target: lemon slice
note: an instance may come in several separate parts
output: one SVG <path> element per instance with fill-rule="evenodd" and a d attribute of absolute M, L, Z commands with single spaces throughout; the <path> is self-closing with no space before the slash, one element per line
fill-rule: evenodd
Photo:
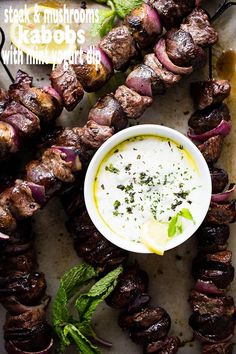
<path fill-rule="evenodd" d="M 47 23 L 44 22 L 44 14 L 46 9 L 49 10 L 55 11 L 55 8 L 46 6 L 38 5 L 37 9 L 37 13 L 39 13 L 39 22 L 34 21 L 35 6 L 28 8 L 30 23 L 12 23 L 10 27 L 10 38 L 12 43 L 20 50 L 29 56 L 37 60 L 47 64 L 55 64 L 59 61 L 60 62 L 64 59 L 70 58 L 76 50 L 76 44 L 69 44 L 64 40 L 61 44 L 56 43 L 53 39 L 48 44 L 44 43 L 36 44 L 34 43 L 29 31 L 27 38 L 29 39 L 28 43 L 21 38 L 25 38 L 21 34 L 19 26 L 20 25 L 22 31 L 26 31 L 38 30 L 41 34 L 42 26 L 44 26 L 45 30 L 50 30 L 52 34 L 57 30 L 65 31 L 65 24 Z M 58 58 L 58 53 L 62 54 L 63 58 Z"/>
<path fill-rule="evenodd" d="M 155 253 L 159 255 L 163 255 L 165 251 L 167 242 L 168 242 L 168 223 L 164 223 L 158 222 L 154 220 L 151 220 L 144 223 L 141 229 L 141 242 L 150 250 Z"/>

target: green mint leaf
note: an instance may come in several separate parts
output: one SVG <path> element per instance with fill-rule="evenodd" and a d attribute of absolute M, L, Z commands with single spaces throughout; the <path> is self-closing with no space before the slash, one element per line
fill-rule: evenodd
<path fill-rule="evenodd" d="M 121 0 L 123 1 L 117 0 L 113 0 L 114 6 L 115 4 L 115 9 L 117 14 L 120 18 L 124 19 L 126 15 L 127 15 L 135 8 L 139 6 L 143 3 L 143 0 Z"/>
<path fill-rule="evenodd" d="M 104 9 L 99 9 L 99 21 L 91 26 L 90 33 L 90 34 L 92 37 L 96 37 L 98 35 L 101 37 L 103 37 L 111 30 L 114 25 L 115 15 L 116 17 L 115 9 L 113 3 L 110 1 L 108 1 L 107 4 L 110 8 Z"/>
<path fill-rule="evenodd" d="M 90 323 L 94 312 L 99 304 L 112 292 L 116 285 L 119 276 L 123 271 L 123 267 L 119 267 L 109 273 L 104 277 L 102 278 L 92 286 L 88 293 L 80 295 L 76 301 L 75 306 L 79 313 L 80 318 L 80 322 L 86 321 L 84 322 Z"/>
<path fill-rule="evenodd" d="M 178 216 L 179 215 L 176 215 L 172 217 L 169 223 L 168 228 L 168 237 L 170 238 L 176 235 L 177 226 Z"/>
<path fill-rule="evenodd" d="M 64 332 L 64 335 L 66 338 L 69 337 L 75 342 L 81 354 L 101 354 L 101 351 L 88 340 L 80 331 L 75 325 L 69 324 L 67 325 L 66 325 L 63 332 Z"/>
<path fill-rule="evenodd" d="M 184 208 L 178 213 L 181 215 L 181 216 L 192 221 L 193 221 L 193 217 L 190 211 L 188 210 L 190 209 Z"/>
<path fill-rule="evenodd" d="M 71 298 L 82 285 L 86 283 L 90 280 L 98 276 L 98 274 L 94 268 L 86 264 L 82 264 L 74 267 L 64 274 L 60 282 L 59 288 L 54 300 L 53 304 L 52 315 L 52 320 L 55 331 L 59 337 L 61 341 L 61 345 L 62 351 L 64 347 L 69 345 L 70 343 L 63 333 L 62 327 L 67 323 L 69 323 L 72 319 L 69 311 L 68 304 Z"/>

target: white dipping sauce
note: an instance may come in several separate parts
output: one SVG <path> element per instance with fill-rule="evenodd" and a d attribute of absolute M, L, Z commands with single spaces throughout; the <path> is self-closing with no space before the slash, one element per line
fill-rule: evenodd
<path fill-rule="evenodd" d="M 202 188 L 199 172 L 195 163 L 189 153 L 173 141 L 164 137 L 145 135 L 129 139 L 118 145 L 110 151 L 100 164 L 96 175 L 94 187 L 94 197 L 99 214 L 105 224 L 116 234 L 120 236 L 136 242 L 140 242 L 140 236 L 142 225 L 149 220 L 156 220 L 162 222 L 167 222 L 183 208 L 187 208 L 193 216 L 198 214 L 197 209 L 201 204 L 201 193 L 198 191 Z M 185 219 L 183 222 L 183 229 L 189 226 L 190 220 Z"/>

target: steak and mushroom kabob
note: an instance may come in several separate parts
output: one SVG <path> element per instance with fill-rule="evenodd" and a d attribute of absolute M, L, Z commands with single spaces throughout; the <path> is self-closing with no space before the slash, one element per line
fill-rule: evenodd
<path fill-rule="evenodd" d="M 52 87 L 45 87 L 43 90 L 32 86 L 32 78 L 23 72 L 19 70 L 14 84 L 10 86 L 9 93 L 1 91 L 0 100 L 0 160 L 4 160 L 14 153 L 18 152 L 26 141 L 40 131 L 40 126 L 53 121 L 60 115 L 63 106 L 69 111 L 73 110 L 83 97 L 84 89 L 88 92 L 96 91 L 107 82 L 114 70 L 124 70 L 138 53 L 138 48 L 143 49 L 150 47 L 162 32 L 162 24 L 167 28 L 179 25 L 183 18 L 191 12 L 195 5 L 195 0 L 170 1 L 164 0 L 152 1 L 152 5 L 144 4 L 134 10 L 125 19 L 124 24 L 111 30 L 100 42 L 98 46 L 101 56 L 101 62 L 96 68 L 96 64 L 88 64 L 85 52 L 83 57 L 84 63 L 80 64 L 66 65 L 69 63 L 61 63 L 51 74 Z M 191 73 L 191 68 L 179 68 L 173 64 L 170 68 L 170 73 L 161 65 L 169 62 L 160 63 L 150 55 L 146 59 L 147 63 L 136 70 L 127 82 L 127 86 L 144 95 L 152 96 L 152 92 L 159 94 L 163 93 L 166 86 L 170 86 L 179 80 L 180 76 L 171 74 L 177 70 L 180 74 Z M 205 56 L 201 46 L 205 46 L 204 39 L 199 45 L 193 43 L 191 28 L 182 30 L 170 32 L 170 38 L 167 38 L 167 52 L 173 62 L 181 66 L 187 64 L 198 66 Z M 139 99 L 143 109 L 151 103 L 151 98 L 143 99 L 132 90 L 121 88 L 117 95 L 127 96 L 127 100 L 131 101 Z M 172 55 L 176 48 L 171 48 L 173 42 L 182 42 L 182 48 L 178 53 L 176 58 Z M 119 105 L 107 97 L 101 104 Z M 181 53 L 186 42 L 188 46 L 187 53 Z M 213 43 L 217 38 L 213 38 L 208 41 L 208 45 Z M 200 19 L 200 27 L 202 22 L 206 19 Z M 182 26 L 189 27 L 188 22 Z M 202 59 L 196 59 L 199 55 Z"/>
<path fill-rule="evenodd" d="M 96 68 L 96 64 L 88 64 L 85 50 L 83 57 L 83 63 L 78 63 L 71 65 L 65 62 L 57 66 L 55 70 L 51 73 L 51 80 L 53 88 L 59 93 L 67 110 L 73 110 L 83 97 L 84 91 L 91 92 L 96 91 L 104 85 L 110 78 L 114 71 L 118 71 L 127 69 L 132 59 L 137 57 L 141 50 L 150 48 L 161 34 L 163 26 L 167 29 L 178 26 L 184 18 L 193 10 L 195 6 L 199 6 L 199 0 L 195 5 L 195 0 L 182 0 L 178 1 L 168 0 L 152 0 L 149 5 L 145 3 L 136 8 L 125 18 L 124 23 L 110 31 L 97 45 L 97 50 L 100 52 L 101 62 Z"/>
<path fill-rule="evenodd" d="M 197 232 L 198 248 L 198 253 L 193 263 L 192 271 L 196 284 L 191 293 L 189 300 L 192 307 L 193 313 L 189 321 L 195 336 L 203 344 L 202 353 L 207 354 L 228 354 L 233 353 L 233 345 L 231 341 L 233 336 L 236 323 L 236 313 L 234 299 L 226 293 L 234 277 L 234 269 L 232 265 L 232 252 L 227 249 L 227 242 L 230 235 L 230 229 L 228 224 L 236 221 L 235 200 L 228 201 L 234 189 L 234 183 L 227 188 L 229 178 L 227 172 L 220 168 L 214 166 L 221 154 L 223 139 L 229 132 L 231 127 L 229 108 L 222 101 L 230 94 L 230 86 L 228 82 L 223 80 L 209 80 L 207 81 L 194 83 L 192 87 L 193 96 L 198 109 L 190 118 L 189 123 L 190 128 L 189 137 L 200 143 L 199 148 L 210 167 L 212 180 L 212 201 L 206 219 Z"/>
<path fill-rule="evenodd" d="M 135 343 L 143 345 L 145 353 L 162 354 L 174 354 L 178 352 L 180 342 L 177 337 L 168 336 L 171 325 L 171 320 L 169 315 L 163 308 L 150 305 L 150 297 L 147 293 L 148 287 L 148 277 L 147 273 L 139 268 L 137 264 L 131 266 L 127 266 L 128 253 L 112 244 L 105 238 L 101 234 L 93 224 L 89 217 L 84 205 L 82 188 L 72 187 L 64 191 L 62 195 L 62 203 L 69 217 L 67 224 L 69 232 L 73 235 L 74 240 L 74 244 L 77 254 L 103 274 L 108 272 L 113 269 L 122 264 L 124 267 L 124 272 L 120 277 L 117 286 L 111 294 L 106 300 L 108 305 L 113 308 L 122 311 L 118 321 L 120 326 L 124 330 L 128 330 L 131 338 Z"/>
<path fill-rule="evenodd" d="M 43 89 L 32 86 L 33 77 L 28 76 L 24 71 L 18 70 L 15 81 L 9 88 L 8 92 L 0 89 L 0 160 L 4 160 L 8 158 L 13 154 L 19 151 L 25 143 L 34 137 L 44 128 L 55 122 L 56 118 L 58 118 L 63 108 L 61 98 L 51 86 L 46 89 Z"/>
<path fill-rule="evenodd" d="M 123 85 L 116 91 L 115 95 L 110 94 L 101 99 L 90 112 L 89 116 L 89 120 L 85 126 L 81 128 L 64 129 L 57 136 L 54 141 L 54 145 L 46 149 L 38 160 L 33 161 L 27 165 L 26 172 L 24 180 L 18 180 L 10 187 L 0 194 L 0 240 L 10 242 L 14 237 L 14 233 L 18 232 L 19 222 L 23 219 L 31 217 L 39 208 L 43 207 L 48 200 L 56 193 L 60 191 L 63 185 L 74 182 L 76 174 L 82 169 L 82 163 L 86 164 L 86 159 L 89 158 L 88 150 L 95 150 L 116 131 L 125 127 L 128 118 L 133 118 L 137 119 L 152 102 L 152 98 L 148 96 L 143 96 L 134 90 Z M 189 31 L 191 31 L 194 38 L 201 38 L 201 42 L 206 46 L 212 44 L 217 38 L 217 34 L 210 25 L 206 14 L 201 8 L 193 11 L 185 21 L 185 25 L 190 24 Z M 168 87 L 176 83 L 182 76 L 176 75 L 159 62 L 153 53 L 151 56 L 147 55 L 146 59 L 150 59 L 150 71 L 155 79 L 159 82 L 162 87 Z M 17 336 L 17 343 L 13 344 L 16 348 L 22 344 L 18 343 L 23 340 L 23 336 Z M 156 337 L 150 336 L 150 340 L 156 340 Z M 173 345 L 167 341 L 165 345 Z M 155 329 L 155 323 L 150 327 L 154 326 L 151 331 Z M 150 85 L 150 76 L 147 81 Z M 193 43 L 198 49 L 198 44 Z M 27 328 L 26 333 L 31 332 Z M 153 348 L 158 348 L 158 344 Z M 7 343 L 9 341 L 6 335 Z"/>

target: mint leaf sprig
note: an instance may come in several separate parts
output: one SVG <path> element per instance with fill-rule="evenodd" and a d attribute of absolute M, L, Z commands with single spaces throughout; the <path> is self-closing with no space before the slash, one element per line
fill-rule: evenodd
<path fill-rule="evenodd" d="M 175 235 L 182 234 L 183 232 L 183 222 L 182 218 L 184 218 L 194 222 L 193 217 L 191 213 L 188 208 L 184 208 L 177 213 L 177 214 L 172 217 L 169 223 L 168 228 L 168 237 L 171 238 L 175 236 Z"/>
<path fill-rule="evenodd" d="M 100 350 L 89 340 L 91 339 L 98 339 L 92 328 L 92 316 L 99 304 L 112 292 L 116 285 L 118 277 L 123 271 L 123 267 L 118 267 L 96 282 L 87 293 L 77 294 L 81 287 L 99 276 L 99 274 L 92 266 L 85 264 L 81 264 L 81 265 L 74 267 L 62 276 L 59 288 L 54 300 L 53 305 L 52 317 L 54 329 L 59 339 L 60 345 L 60 352 L 63 352 L 73 341 L 77 346 L 81 354 L 101 354 Z M 70 305 L 78 310 L 78 318 L 73 317 L 70 310 Z"/>

